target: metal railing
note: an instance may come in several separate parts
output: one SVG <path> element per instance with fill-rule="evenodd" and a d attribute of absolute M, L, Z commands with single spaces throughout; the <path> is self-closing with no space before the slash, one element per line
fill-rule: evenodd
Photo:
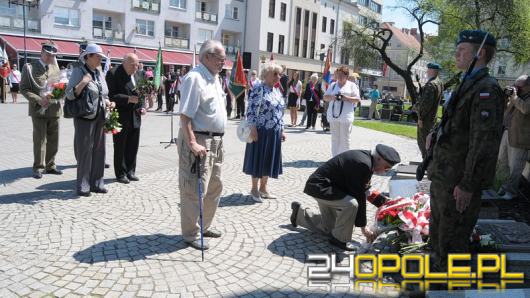
<path fill-rule="evenodd" d="M 196 14 L 196 20 L 202 21 L 205 22 L 217 24 L 218 20 L 218 15 L 214 13 L 203 11 L 197 11 Z"/>
<path fill-rule="evenodd" d="M 189 49 L 189 39 L 190 38 L 165 36 L 164 42 L 166 47 L 180 48 L 183 49 Z"/>

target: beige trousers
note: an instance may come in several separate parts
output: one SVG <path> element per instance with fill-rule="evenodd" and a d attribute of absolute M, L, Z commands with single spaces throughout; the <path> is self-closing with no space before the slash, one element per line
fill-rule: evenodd
<path fill-rule="evenodd" d="M 528 155 L 528 150 L 514 147 L 510 146 L 508 139 L 508 131 L 504 130 L 499 150 L 498 159 L 498 170 L 502 173 L 509 173 L 509 177 L 507 182 L 503 186 L 504 189 L 513 194 L 517 193 L 522 173 L 525 166 Z"/>
<path fill-rule="evenodd" d="M 375 119 L 380 119 L 380 117 L 379 113 L 377 109 L 377 101 L 372 101 L 370 106 L 369 108 L 369 112 L 368 119 L 372 119 L 372 116 L 373 114 Z"/>
<path fill-rule="evenodd" d="M 192 241 L 199 238 L 200 226 L 199 218 L 200 214 L 199 209 L 198 177 L 195 166 L 196 159 L 184 138 L 182 130 L 180 130 L 178 138 L 179 170 L 180 210 L 182 236 L 185 241 Z M 206 147 L 209 151 L 205 157 L 201 158 L 200 166 L 201 170 L 201 187 L 203 202 L 203 228 L 205 233 L 209 229 L 212 224 L 219 202 L 222 190 L 221 173 L 221 166 L 224 158 L 223 141 L 221 137 L 211 137 L 204 135 L 196 134 L 195 136 L 199 144 Z"/>
<path fill-rule="evenodd" d="M 315 198 L 318 204 L 320 210 L 320 214 L 314 213 L 308 208 L 301 207 L 298 212 L 296 220 L 296 224 L 317 233 L 320 233 L 326 236 L 330 234 L 334 237 L 342 242 L 347 242 L 351 241 L 354 226 L 358 207 L 358 201 L 353 197 L 347 196 L 341 200 L 323 200 Z"/>

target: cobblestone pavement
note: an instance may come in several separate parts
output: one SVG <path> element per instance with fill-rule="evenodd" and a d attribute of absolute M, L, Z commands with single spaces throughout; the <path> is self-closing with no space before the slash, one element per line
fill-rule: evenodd
<path fill-rule="evenodd" d="M 158 142 L 170 140 L 170 117 L 162 113 L 148 113 L 143 123 L 137 173 L 141 181 L 126 185 L 115 183 L 112 167 L 106 171 L 108 194 L 79 198 L 74 193 L 75 169 L 72 120 L 61 119 L 60 149 L 56 161 L 64 172 L 63 176 L 46 175 L 40 180 L 31 179 L 32 151 L 31 120 L 27 115 L 27 103 L 0 105 L 0 261 L 0 297 L 41 297 L 45 295 L 64 297 L 92 296 L 121 297 L 198 297 L 202 296 L 295 297 L 330 294 L 329 288 L 308 286 L 306 254 L 333 252 L 326 239 L 303 230 L 291 228 L 289 222 L 290 204 L 294 199 L 316 208 L 316 203 L 302 192 L 304 181 L 316 167 L 330 157 L 330 135 L 320 132 L 303 132 L 301 128 L 288 129 L 283 151 L 284 173 L 279 180 L 270 180 L 270 190 L 281 198 L 257 204 L 247 198 L 251 180 L 241 172 L 244 144 L 237 141 L 235 134 L 236 122 L 230 120 L 225 139 L 226 161 L 223 167 L 224 188 L 215 226 L 223 232 L 223 237 L 209 241 L 211 248 L 205 254 L 206 262 L 200 262 L 200 252 L 186 246 L 180 235 L 179 202 L 176 147 L 165 148 Z M 405 162 L 419 159 L 419 151 L 414 140 L 354 127 L 352 134 L 352 148 L 370 149 L 379 142 L 396 146 Z M 387 190 L 388 177 L 374 176 L 373 183 L 378 189 Z M 107 160 L 112 164 L 112 139 L 107 138 Z M 361 294 L 350 287 L 341 287 L 338 293 Z M 354 239 L 362 240 L 360 229 L 355 229 Z M 375 210 L 369 207 L 370 222 Z M 175 116 L 175 128 L 179 120 Z"/>

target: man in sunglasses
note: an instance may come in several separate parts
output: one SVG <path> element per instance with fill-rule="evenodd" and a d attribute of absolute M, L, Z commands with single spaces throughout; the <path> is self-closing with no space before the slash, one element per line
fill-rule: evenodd
<path fill-rule="evenodd" d="M 393 148 L 379 143 L 372 152 L 368 150 L 349 150 L 334 157 L 322 165 L 310 176 L 305 185 L 304 192 L 314 198 L 317 202 L 320 210 L 320 214 L 312 212 L 309 208 L 302 208 L 301 203 L 295 202 L 291 203 L 292 213 L 290 219 L 294 228 L 299 225 L 312 231 L 329 237 L 329 242 L 341 249 L 351 251 L 356 249 L 350 242 L 354 226 L 361 227 L 362 233 L 370 242 L 375 236 L 373 232 L 366 228 L 366 203 L 367 199 L 376 206 L 382 205 L 386 199 L 381 196 L 367 198 L 367 193 L 370 187 L 371 178 L 374 173 L 381 175 L 389 171 L 393 166 L 401 161 L 398 152 Z"/>
<path fill-rule="evenodd" d="M 512 95 L 507 98 L 508 101 L 503 123 L 504 129 L 501 144 L 499 151 L 499 169 L 509 173 L 509 179 L 500 189 L 499 194 L 503 199 L 510 200 L 518 196 L 520 179 L 528 156 L 528 151 L 530 148 L 530 77 L 527 75 L 521 75 L 515 82 L 513 87 L 506 90 L 511 90 Z"/>
<path fill-rule="evenodd" d="M 59 131 L 59 120 L 62 114 L 62 110 L 59 101 L 52 101 L 50 92 L 46 92 L 47 84 L 47 80 L 51 77 L 58 77 L 60 71 L 55 61 L 55 57 L 58 50 L 54 43 L 51 41 L 42 44 L 40 59 L 27 64 L 23 67 L 20 85 L 20 91 L 28 100 L 29 114 L 32 118 L 33 126 L 33 150 L 34 154 L 33 173 L 33 177 L 37 179 L 42 178 L 42 172 L 59 175 L 63 173 L 57 168 L 55 162 L 55 157 L 58 151 Z M 41 108 L 45 108 L 44 113 L 41 113 Z"/>

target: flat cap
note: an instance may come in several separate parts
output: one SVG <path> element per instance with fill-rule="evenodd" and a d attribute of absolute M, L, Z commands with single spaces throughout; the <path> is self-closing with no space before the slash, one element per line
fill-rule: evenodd
<path fill-rule="evenodd" d="M 441 65 L 437 63 L 433 62 L 427 64 L 427 68 L 430 69 L 441 70 Z"/>
<path fill-rule="evenodd" d="M 494 36 L 490 33 L 482 30 L 464 30 L 459 33 L 459 35 L 455 45 L 457 45 L 464 42 L 470 43 L 481 44 L 484 39 L 487 33 L 487 37 L 486 40 L 484 44 L 489 46 L 496 47 L 496 40 Z"/>
<path fill-rule="evenodd" d="M 398 152 L 393 148 L 389 146 L 383 144 L 379 144 L 377 145 L 376 146 L 376 152 L 386 161 L 392 166 L 400 162 L 401 160 Z"/>
<path fill-rule="evenodd" d="M 41 44 L 42 46 L 42 50 L 50 54 L 54 55 L 56 54 L 58 50 L 57 47 L 53 41 L 49 41 Z"/>

